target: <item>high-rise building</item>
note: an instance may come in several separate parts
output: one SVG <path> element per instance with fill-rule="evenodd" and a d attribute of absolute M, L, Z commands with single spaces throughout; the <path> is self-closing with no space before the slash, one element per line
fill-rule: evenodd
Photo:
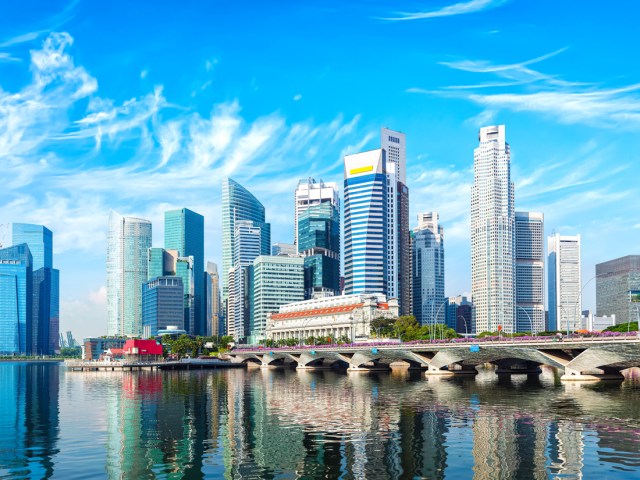
<path fill-rule="evenodd" d="M 304 210 L 298 218 L 298 250 L 304 257 L 305 281 L 305 298 L 309 299 L 314 296 L 334 296 L 340 294 L 340 231 L 339 212 L 337 206 L 329 202 L 313 205 Z"/>
<path fill-rule="evenodd" d="M 32 342 L 31 336 L 33 296 L 33 259 L 27 243 L 0 249 L 0 355 L 23 355 L 30 354 Z"/>
<path fill-rule="evenodd" d="M 158 334 L 158 330 L 163 330 L 171 326 L 183 329 L 184 319 L 183 288 L 182 279 L 177 276 L 160 276 L 148 281 L 143 284 L 142 301 L 142 311 L 143 337 L 147 338 L 154 337 Z"/>
<path fill-rule="evenodd" d="M 153 247 L 148 250 L 148 279 L 150 280 L 158 277 L 174 275 L 176 274 L 176 264 L 179 254 L 177 250 L 167 250 L 163 248 Z"/>
<path fill-rule="evenodd" d="M 387 220 L 387 181 L 385 151 L 380 149 L 344 156 L 344 244 L 345 248 L 344 257 L 345 294 L 374 293 L 387 293 L 387 271 Z"/>
<path fill-rule="evenodd" d="M 53 268 L 53 234 L 49 229 L 41 225 L 14 223 L 12 227 L 12 242 L 14 246 L 26 242 L 33 257 L 33 314 L 30 351 L 35 355 L 45 355 L 54 354 L 58 348 L 59 328 L 59 270 Z"/>
<path fill-rule="evenodd" d="M 298 239 L 299 235 L 298 231 L 300 215 L 309 207 L 313 205 L 328 203 L 332 205 L 339 210 L 340 206 L 339 200 L 338 187 L 335 182 L 330 182 L 316 181 L 313 177 L 308 179 L 300 180 L 296 189 L 295 194 L 294 227 L 294 244 L 298 246 Z"/>
<path fill-rule="evenodd" d="M 445 292 L 444 236 L 443 227 L 439 223 L 439 216 L 437 212 L 430 212 L 418 214 L 418 225 L 413 231 L 412 249 L 413 261 L 413 314 L 421 325 L 429 325 L 437 323 L 446 323 Z"/>
<path fill-rule="evenodd" d="M 195 335 L 204 335 L 206 331 L 206 302 L 204 290 L 204 216 L 185 208 L 165 212 L 165 221 L 164 238 L 165 248 L 169 250 L 173 249 L 178 251 L 180 257 L 193 257 L 193 310 L 194 314 L 193 329 L 188 331 Z"/>
<path fill-rule="evenodd" d="M 261 230 L 261 243 L 260 254 L 270 255 L 271 239 L 270 223 L 265 223 L 265 210 L 263 205 L 247 190 L 235 181 L 229 178 L 224 178 L 222 188 L 222 272 L 225 280 L 230 268 L 234 267 L 235 260 L 234 255 L 234 243 L 235 221 L 250 220 Z M 223 303 L 228 298 L 228 286 L 226 281 L 223 285 Z"/>
<path fill-rule="evenodd" d="M 630 255 L 623 257 L 597 264 L 596 269 L 596 316 L 615 315 L 617 324 L 639 321 L 640 315 L 640 306 L 632 292 L 640 293 L 640 255 Z M 632 298 L 637 301 L 632 302 Z"/>
<path fill-rule="evenodd" d="M 276 255 L 293 256 L 297 255 L 298 251 L 296 244 L 292 244 L 277 242 L 272 245 L 271 250 L 271 255 Z"/>
<path fill-rule="evenodd" d="M 221 315 L 221 298 L 219 274 L 218 271 L 217 264 L 212 262 L 207 262 L 206 274 L 208 289 L 207 287 L 208 295 L 207 311 L 208 325 L 208 335 L 212 335 L 216 336 L 225 334 Z"/>
<path fill-rule="evenodd" d="M 479 133 L 479 145 L 474 151 L 474 183 L 471 190 L 471 230 L 473 321 L 474 332 L 479 333 L 485 331 L 497 331 L 499 327 L 509 334 L 515 330 L 515 285 L 514 226 L 515 220 L 514 197 L 514 186 L 510 177 L 510 148 L 505 138 L 505 125 L 482 127 Z"/>
<path fill-rule="evenodd" d="M 388 298 L 397 298 L 399 302 L 401 315 L 410 314 L 412 307 L 411 250 L 410 246 L 409 211 L 409 193 L 406 183 L 406 138 L 404 133 L 385 128 L 381 128 L 381 147 L 385 153 L 387 184 L 387 292 Z"/>
<path fill-rule="evenodd" d="M 549 281 L 548 288 L 549 330 L 575 330 L 580 328 L 580 318 L 582 310 L 581 299 L 581 260 L 580 235 L 572 236 L 562 236 L 558 233 L 548 237 L 548 277 Z"/>
<path fill-rule="evenodd" d="M 516 212 L 515 221 L 516 305 L 516 332 L 542 332 L 545 328 L 544 285 L 544 214 L 536 212 Z"/>
<path fill-rule="evenodd" d="M 150 221 L 144 219 L 122 216 L 112 211 L 109 217 L 109 224 L 107 254 L 107 309 L 108 319 L 107 332 L 109 336 L 138 336 L 142 334 L 142 285 L 148 278 L 148 251 L 151 247 L 152 237 L 152 225 Z"/>
<path fill-rule="evenodd" d="M 252 273 L 253 277 L 251 295 L 251 317 L 250 328 L 251 334 L 247 343 L 255 344 L 266 338 L 265 334 L 267 314 L 277 312 L 280 306 L 291 303 L 304 300 L 304 259 L 300 257 L 270 256 L 258 256 L 253 263 Z"/>
<path fill-rule="evenodd" d="M 251 331 L 251 314 L 250 299 L 252 288 L 252 276 L 253 262 L 261 253 L 263 245 L 261 227 L 257 226 L 251 221 L 235 221 L 234 242 L 234 264 L 228 273 L 229 292 L 227 302 L 227 333 L 239 341 L 246 341 Z"/>
<path fill-rule="evenodd" d="M 447 326 L 460 334 L 472 334 L 472 304 L 466 296 L 459 295 L 454 297 L 448 297 L 446 309 L 447 311 Z"/>

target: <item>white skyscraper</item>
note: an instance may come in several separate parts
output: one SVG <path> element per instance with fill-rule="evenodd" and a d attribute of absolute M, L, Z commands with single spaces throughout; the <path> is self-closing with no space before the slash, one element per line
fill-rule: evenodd
<path fill-rule="evenodd" d="M 339 211 L 340 207 L 338 189 L 337 183 L 333 182 L 324 183 L 321 179 L 318 183 L 314 178 L 309 178 L 304 180 L 300 180 L 296 189 L 295 194 L 294 229 L 294 244 L 298 246 L 298 225 L 300 214 L 310 206 L 325 203 L 332 203 Z"/>
<path fill-rule="evenodd" d="M 152 225 L 150 221 L 143 219 L 122 216 L 112 211 L 109 218 L 109 224 L 107 254 L 107 304 L 108 322 L 107 331 L 108 335 L 129 336 L 138 336 L 142 334 L 142 284 L 148 280 L 148 251 L 152 243 Z"/>
<path fill-rule="evenodd" d="M 548 264 L 549 286 L 548 297 L 549 319 L 548 329 L 565 331 L 579 329 L 582 309 L 581 300 L 581 268 L 580 235 L 572 236 L 563 236 L 556 234 L 548 237 Z"/>
<path fill-rule="evenodd" d="M 536 212 L 515 212 L 515 236 L 516 247 L 515 251 L 516 273 L 516 332 L 539 332 L 545 330 L 544 285 L 544 214 Z"/>
<path fill-rule="evenodd" d="M 505 125 L 482 127 L 479 133 L 479 145 L 474 151 L 474 183 L 471 190 L 471 221 L 472 273 L 473 321 L 475 332 L 496 331 L 500 326 L 507 334 L 515 330 L 515 265 L 514 248 L 515 244 L 514 231 L 515 218 L 514 199 L 514 186 L 510 178 L 510 148 L 505 139 Z"/>
<path fill-rule="evenodd" d="M 387 276 L 388 274 L 386 295 L 390 298 L 397 298 L 399 302 L 401 315 L 411 313 L 411 270 L 410 257 L 409 206 L 408 189 L 406 185 L 406 138 L 404 133 L 385 128 L 381 128 L 381 148 L 386 152 L 387 200 Z"/>

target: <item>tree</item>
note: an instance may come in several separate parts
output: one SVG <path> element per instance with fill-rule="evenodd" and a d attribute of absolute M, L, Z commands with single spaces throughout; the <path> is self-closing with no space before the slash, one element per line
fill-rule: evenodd
<path fill-rule="evenodd" d="M 383 338 L 391 336 L 393 329 L 395 319 L 386 317 L 379 317 L 372 320 L 370 326 L 370 333 L 378 338 Z"/>

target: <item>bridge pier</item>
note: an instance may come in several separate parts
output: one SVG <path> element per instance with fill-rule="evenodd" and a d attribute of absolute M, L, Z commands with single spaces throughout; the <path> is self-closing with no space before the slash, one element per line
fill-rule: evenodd
<path fill-rule="evenodd" d="M 537 363 L 525 361 L 521 362 L 505 361 L 507 362 L 498 362 L 498 367 L 495 373 L 499 375 L 514 375 L 523 374 L 528 375 L 541 374 L 542 371 L 540 367 Z"/>
<path fill-rule="evenodd" d="M 599 370 L 603 373 L 598 373 L 595 371 L 591 371 L 583 372 L 569 368 L 565 368 L 564 374 L 560 377 L 561 381 L 569 382 L 580 381 L 594 382 L 595 381 L 620 381 L 624 380 L 624 376 L 618 370 L 612 369 L 607 369 Z"/>
<path fill-rule="evenodd" d="M 429 365 L 427 370 L 425 371 L 425 375 L 430 376 L 441 376 L 446 377 L 446 376 L 473 375 L 471 376 L 479 374 L 475 367 L 465 365 L 457 364 L 450 364 L 447 369 L 443 369 L 433 366 Z"/>

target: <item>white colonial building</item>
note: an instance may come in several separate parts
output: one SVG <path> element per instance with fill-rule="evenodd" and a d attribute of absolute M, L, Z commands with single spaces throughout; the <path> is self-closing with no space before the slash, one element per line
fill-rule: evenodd
<path fill-rule="evenodd" d="M 280 306 L 278 313 L 271 313 L 267 315 L 267 324 L 266 337 L 276 341 L 291 338 L 302 340 L 311 336 L 316 337 L 330 337 L 336 339 L 343 336 L 349 337 L 352 341 L 365 340 L 370 338 L 371 320 L 382 317 L 389 318 L 396 318 L 399 313 L 398 301 L 394 298 L 388 300 L 384 294 L 354 294 L 348 295 L 313 299 Z"/>

